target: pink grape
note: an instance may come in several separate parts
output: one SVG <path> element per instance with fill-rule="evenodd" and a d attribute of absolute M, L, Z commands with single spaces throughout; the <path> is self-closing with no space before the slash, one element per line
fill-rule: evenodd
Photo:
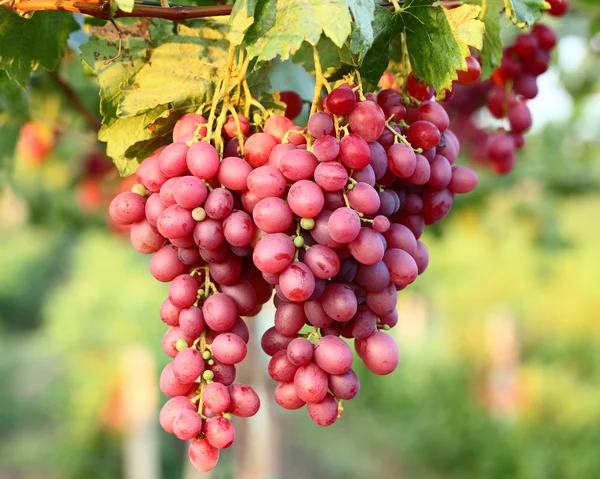
<path fill-rule="evenodd" d="M 327 393 L 324 399 L 318 403 L 311 403 L 307 405 L 307 411 L 311 420 L 320 426 L 324 427 L 332 425 L 336 421 L 338 416 L 337 403 L 334 397 L 329 393 Z"/>
<path fill-rule="evenodd" d="M 372 292 L 382 291 L 390 282 L 390 276 L 386 265 L 381 261 L 373 265 L 369 265 L 359 264 L 356 272 L 355 281 L 358 285 L 364 288 L 368 291 L 374 291 Z"/>
<path fill-rule="evenodd" d="M 452 175 L 450 183 L 448 185 L 448 189 L 453 193 L 459 193 L 461 194 L 468 193 L 477 187 L 478 177 L 474 171 L 468 168 L 460 166 L 452 166 Z"/>
<path fill-rule="evenodd" d="M 272 356 L 278 351 L 286 349 L 288 345 L 294 338 L 282 335 L 274 328 L 276 327 L 271 327 L 264 333 L 261 339 L 261 346 L 263 350 L 267 355 Z"/>
<path fill-rule="evenodd" d="M 214 177 L 219 169 L 220 163 L 219 155 L 215 148 L 208 143 L 202 141 L 192 144 L 187 151 L 186 160 L 187 168 L 195 177 L 206 180 Z"/>
<path fill-rule="evenodd" d="M 224 364 L 229 365 L 233 365 L 242 361 L 246 355 L 247 351 L 247 347 L 244 341 L 240 337 L 230 333 L 224 333 L 216 336 L 212 344 L 212 351 L 215 359 Z"/>
<path fill-rule="evenodd" d="M 204 361 L 199 351 L 195 349 L 187 348 L 178 353 L 173 363 L 173 372 L 177 380 L 184 384 L 191 384 L 204 372 Z"/>
<path fill-rule="evenodd" d="M 205 327 L 204 315 L 200 308 L 194 306 L 182 310 L 179 314 L 179 326 L 182 332 L 185 336 L 197 338 L 201 334 Z"/>
<path fill-rule="evenodd" d="M 232 115 L 228 115 L 225 123 L 223 126 L 223 134 L 229 138 L 233 138 L 240 134 L 244 137 L 249 131 L 250 127 L 250 123 L 244 115 L 238 114 L 237 116 L 238 122 L 236 123 L 235 117 Z M 238 128 L 237 123 L 241 125 L 238 131 Z"/>
<path fill-rule="evenodd" d="M 155 193 L 150 195 L 147 200 L 145 206 L 145 216 L 148 221 L 152 226 L 156 227 L 158 218 L 160 215 L 166 208 L 163 204 L 160 198 L 160 195 Z"/>
<path fill-rule="evenodd" d="M 417 158 L 412 148 L 402 143 L 397 143 L 392 145 L 387 152 L 388 164 L 389 170 L 395 175 L 400 178 L 409 178 L 414 173 L 417 166 Z"/>
<path fill-rule="evenodd" d="M 280 165 L 281 167 L 281 160 L 284 154 L 290 151 L 297 149 L 295 145 L 291 144 L 279 144 L 274 147 L 269 156 L 268 163 L 269 165 L 281 170 Z"/>
<path fill-rule="evenodd" d="M 235 439 L 235 430 L 231 422 L 225 418 L 220 416 L 208 418 L 205 428 L 205 436 L 208 442 L 214 447 L 220 449 L 229 448 Z"/>
<path fill-rule="evenodd" d="M 132 192 L 122 192 L 112 200 L 109 207 L 109 215 L 114 222 L 121 225 L 129 225 L 143 220 L 145 216 L 145 202 L 142 196 Z"/>
<path fill-rule="evenodd" d="M 188 146 L 182 142 L 176 142 L 168 145 L 161 153 L 159 159 L 159 167 L 162 174 L 168 178 L 176 177 L 184 174 L 187 170 L 186 157 L 188 150 Z"/>
<path fill-rule="evenodd" d="M 204 320 L 208 327 L 215 331 L 224 332 L 232 328 L 236 321 L 237 317 L 237 308 L 233 299 L 226 294 L 222 293 L 215 293 L 205 300 L 203 307 Z M 223 361 L 226 364 L 234 364 Z"/>
<path fill-rule="evenodd" d="M 349 88 L 343 86 L 334 89 L 327 97 L 327 107 L 333 114 L 345 116 L 352 112 L 356 105 L 356 97 L 353 91 Z"/>
<path fill-rule="evenodd" d="M 353 318 L 352 333 L 352 337 L 358 339 L 362 339 L 367 337 L 371 335 L 374 331 L 376 327 L 377 323 L 377 318 L 368 308 L 360 307 L 359 308 L 356 314 Z"/>
<path fill-rule="evenodd" d="M 368 291 L 366 295 L 366 305 L 376 315 L 380 316 L 388 314 L 396 308 L 397 300 L 397 291 L 393 284 L 389 284 L 387 287 L 380 291 Z"/>
<path fill-rule="evenodd" d="M 265 133 L 269 134 L 275 138 L 280 144 L 286 134 L 294 125 L 294 124 L 290 119 L 280 115 L 275 115 L 268 118 L 265 123 L 264 128 Z"/>
<path fill-rule="evenodd" d="M 310 324 L 317 327 L 321 328 L 330 326 L 334 319 L 327 315 L 320 301 L 315 300 L 313 301 L 308 301 L 304 303 L 304 311 L 307 318 Z"/>
<path fill-rule="evenodd" d="M 225 238 L 224 238 L 222 222 L 208 218 L 196 224 L 193 231 L 193 236 L 196 243 L 200 248 L 208 249 L 210 250 L 215 249 L 221 245 Z"/>
<path fill-rule="evenodd" d="M 275 167 L 268 165 L 264 165 L 252 171 L 249 175 L 247 181 L 248 189 L 254 194 L 260 198 L 275 197 L 281 197 L 284 193 L 286 189 L 286 180 L 282 173 Z"/>
<path fill-rule="evenodd" d="M 333 240 L 343 244 L 349 243 L 355 239 L 360 232 L 361 224 L 360 218 L 356 212 L 350 208 L 345 207 L 339 208 L 331 214 L 327 224 L 330 236 Z"/>
<path fill-rule="evenodd" d="M 175 178 L 170 178 L 161 186 L 159 194 L 161 201 L 165 207 L 168 207 L 176 204 L 173 194 L 173 188 L 175 184 L 179 179 L 181 177 L 173 177 Z"/>
<path fill-rule="evenodd" d="M 291 301 L 300 302 L 308 300 L 314 291 L 315 285 L 315 280 L 314 276 L 308 267 L 303 263 L 296 261 L 290 264 L 280 275 L 279 280 L 279 285 L 284 296 Z"/>
<path fill-rule="evenodd" d="M 171 239 L 180 239 L 190 234 L 194 229 L 196 222 L 193 218 L 190 210 L 188 210 L 178 205 L 171 205 L 160 214 L 157 223 L 157 230 L 165 237 Z"/>
<path fill-rule="evenodd" d="M 210 370 L 214 373 L 213 381 L 220 383 L 226 386 L 230 386 L 234 381 L 236 377 L 236 370 L 235 366 L 223 364 L 217 361 L 216 360 L 214 365 L 210 366 Z M 230 393 L 231 396 L 231 390 Z"/>
<path fill-rule="evenodd" d="M 293 242 L 289 236 L 282 233 L 277 233 L 268 235 L 261 239 L 257 244 L 253 253 L 253 260 L 255 265 L 261 272 L 272 273 L 279 273 L 289 266 L 295 254 L 295 248 Z"/>
<path fill-rule="evenodd" d="M 162 304 L 160 310 L 160 317 L 162 321 L 166 324 L 170 326 L 179 326 L 179 317 L 182 310 L 173 305 L 167 297 Z"/>
<path fill-rule="evenodd" d="M 418 120 L 411 124 L 408 129 L 407 138 L 411 145 L 415 148 L 419 148 L 426 150 L 434 147 L 440 142 L 440 131 L 434 124 L 428 121 Z"/>
<path fill-rule="evenodd" d="M 330 192 L 338 191 L 345 187 L 348 181 L 348 174 L 345 168 L 340 163 L 332 161 L 319 164 L 315 170 L 314 175 L 315 182 L 317 183 L 322 190 Z"/>
<path fill-rule="evenodd" d="M 203 472 L 210 472 L 216 465 L 219 458 L 219 450 L 210 444 L 207 439 L 201 438 L 196 438 L 189 444 L 188 454 L 190 461 L 195 468 Z"/>
<path fill-rule="evenodd" d="M 405 251 L 397 248 L 387 250 L 383 259 L 390 272 L 390 277 L 393 284 L 403 287 L 413 283 L 418 274 L 418 269 L 416 263 L 411 255 Z"/>
<path fill-rule="evenodd" d="M 252 135 L 247 139 L 244 146 L 245 148 L 245 156 L 246 160 L 252 167 L 257 168 L 266 164 L 269 160 L 269 156 L 278 143 L 277 139 L 267 133 L 263 133 L 259 132 Z"/>
<path fill-rule="evenodd" d="M 184 384 L 177 380 L 174 374 L 173 369 L 173 362 L 167 364 L 161 373 L 159 383 L 161 391 L 168 396 L 173 398 L 177 396 L 181 396 L 186 395 L 190 388 L 190 384 Z"/>
<path fill-rule="evenodd" d="M 339 157 L 342 163 L 349 168 L 356 169 L 360 169 L 365 167 L 371 162 L 371 157 L 369 145 L 364 138 L 354 133 L 352 133 L 343 137 L 340 142 L 340 148 Z"/>
<path fill-rule="evenodd" d="M 177 307 L 183 309 L 192 306 L 196 299 L 199 285 L 196 279 L 192 276 L 188 274 L 182 274 L 173 279 L 169 287 L 169 298 L 172 304 Z"/>
<path fill-rule="evenodd" d="M 363 227 L 355 239 L 349 243 L 348 247 L 353 257 L 362 264 L 373 265 L 382 260 L 384 256 L 385 248 L 378 233 L 371 228 Z"/>
<path fill-rule="evenodd" d="M 239 417 L 250 417 L 255 415 L 258 411 L 260 407 L 260 401 L 259 397 L 252 387 L 244 384 L 234 384 L 228 387 L 230 398 L 230 405 L 227 412 Z"/>
<path fill-rule="evenodd" d="M 217 382 L 212 382 L 204 386 L 202 393 L 202 398 L 204 406 L 211 410 L 213 412 L 218 413 L 226 411 L 230 406 L 231 401 L 229 392 L 226 386 Z"/>
<path fill-rule="evenodd" d="M 335 137 L 328 135 L 323 135 L 315 140 L 313 144 L 313 152 L 314 154 L 320 162 L 330 162 L 334 160 L 338 157 L 340 149 L 339 141 Z"/>
<path fill-rule="evenodd" d="M 193 113 L 188 113 L 179 118 L 174 127 L 173 134 L 173 141 L 175 142 L 182 141 L 186 137 L 191 137 L 196 131 L 200 125 L 207 123 L 207 120 L 201 115 Z M 206 136 L 207 131 L 207 127 L 202 127 L 199 132 L 200 136 Z"/>
<path fill-rule="evenodd" d="M 236 191 L 244 191 L 247 187 L 247 179 L 252 170 L 252 166 L 241 158 L 233 157 L 226 157 L 221 162 L 217 177 L 221 184 L 231 190 Z"/>
<path fill-rule="evenodd" d="M 450 164 L 446 158 L 441 155 L 436 155 L 434 159 L 431 163 L 431 171 L 430 178 L 427 185 L 434 189 L 438 190 L 446 187 L 450 183 L 452 176 L 452 169 Z"/>
<path fill-rule="evenodd" d="M 372 142 L 378 139 L 383 131 L 386 119 L 383 111 L 380 106 L 375 103 L 367 101 L 357 103 L 355 107 L 349 115 L 349 124 L 352 131 L 362 137 L 368 142 Z"/>
<path fill-rule="evenodd" d="M 173 419 L 173 431 L 177 438 L 181 440 L 189 440 L 198 436 L 202 429 L 202 420 L 196 411 L 183 410 Z"/>
<path fill-rule="evenodd" d="M 254 235 L 256 227 L 250 216 L 246 212 L 240 211 L 235 211 L 223 221 L 223 233 L 225 238 L 230 245 L 240 247 L 249 245 Z"/>
<path fill-rule="evenodd" d="M 275 312 L 274 323 L 276 330 L 281 334 L 285 336 L 293 336 L 297 334 L 304 325 L 307 320 L 304 311 L 303 305 L 298 303 L 286 303 L 279 306 Z"/>
<path fill-rule="evenodd" d="M 324 197 L 321 188 L 314 182 L 307 180 L 300 180 L 293 184 L 288 193 L 287 198 L 289 207 L 297 216 L 305 218 L 313 218 L 319 214 L 323 208 L 324 204 Z"/>
<path fill-rule="evenodd" d="M 340 375 L 328 375 L 329 384 L 329 388 L 331 391 L 338 399 L 347 400 L 354 399 L 360 390 L 360 382 L 355 372 L 351 369 Z"/>
<path fill-rule="evenodd" d="M 333 121 L 331 117 L 325 113 L 321 112 L 315 112 L 309 118 L 307 127 L 309 134 L 315 138 L 321 137 L 325 135 L 331 135 L 333 131 L 334 125 Z"/>
<path fill-rule="evenodd" d="M 411 254 L 415 252 L 417 245 L 417 241 L 414 235 L 409 228 L 401 224 L 393 224 L 390 228 L 384 235 L 387 242 L 388 249 L 395 248 L 401 249 Z"/>
<path fill-rule="evenodd" d="M 234 285 L 226 285 L 222 284 L 220 288 L 222 292 L 231 297 L 235 303 L 239 315 L 246 316 L 257 306 L 257 300 L 256 293 L 249 281 L 244 278 L 240 278 Z"/>
<path fill-rule="evenodd" d="M 193 209 L 203 204 L 208 194 L 208 190 L 203 181 L 193 176 L 185 176 L 178 179 L 173 186 L 173 196 L 176 202 L 181 206 L 188 209 Z"/>
<path fill-rule="evenodd" d="M 151 225 L 148 221 L 143 220 L 139 222 L 131 225 L 130 234 L 131 243 L 135 250 L 143 254 L 149 254 L 154 253 L 159 250 L 166 240 L 158 231 L 155 227 Z"/>
<path fill-rule="evenodd" d="M 395 370 L 399 362 L 399 353 L 397 344 L 389 334 L 377 331 L 367 338 L 357 341 L 360 352 L 360 356 L 363 360 L 366 366 L 374 373 L 380 375 L 385 375 L 389 374 Z"/>
<path fill-rule="evenodd" d="M 166 432 L 173 434 L 173 422 L 176 416 L 180 414 L 183 411 L 191 411 L 197 414 L 197 407 L 192 403 L 188 397 L 184 396 L 177 396 L 168 400 L 163 406 L 160 411 L 159 420 L 162 427 Z"/>
<path fill-rule="evenodd" d="M 289 382 L 287 383 L 281 383 L 276 387 L 274 395 L 275 396 L 275 400 L 279 405 L 285 409 L 290 410 L 294 410 L 299 409 L 307 403 L 300 398 L 297 393 L 296 388 L 293 382 Z"/>
<path fill-rule="evenodd" d="M 152 257 L 150 261 L 150 271 L 153 277 L 159 281 L 164 282 L 169 282 L 179 275 L 184 273 L 187 267 L 185 264 L 180 261 L 177 252 L 177 248 L 168 244 L 158 250 Z"/>
<path fill-rule="evenodd" d="M 293 214 L 292 210 L 286 201 L 277 197 L 269 197 L 260 200 L 255 206 L 252 213 L 253 219 L 258 228 L 269 233 L 282 233 L 289 229 L 293 221 Z"/>
<path fill-rule="evenodd" d="M 355 186 L 348 193 L 348 199 L 353 209 L 364 214 L 373 214 L 377 212 L 380 206 L 380 201 L 378 193 L 374 188 L 366 183 L 359 182 L 353 185 Z"/>
<path fill-rule="evenodd" d="M 356 296 L 350 287 L 344 284 L 338 283 L 330 283 L 326 288 L 320 300 L 324 310 L 328 316 L 339 322 L 348 321 L 355 315 L 358 306 Z"/>
<path fill-rule="evenodd" d="M 315 363 L 309 363 L 308 365 L 300 367 L 296 372 L 294 378 L 294 385 L 299 398 L 305 402 L 310 403 L 317 403 L 323 400 L 327 394 L 328 386 L 328 380 L 327 373 Z"/>
<path fill-rule="evenodd" d="M 285 177 L 293 181 L 305 180 L 311 178 L 318 164 L 318 161 L 314 154 L 306 150 L 298 149 L 294 149 L 283 154 L 281 158 L 279 168 Z"/>
<path fill-rule="evenodd" d="M 234 203 L 233 196 L 230 191 L 224 188 L 216 188 L 209 192 L 204 204 L 204 208 L 208 217 L 212 219 L 223 219 L 229 215 L 233 209 Z"/>
<path fill-rule="evenodd" d="M 326 336 L 317 341 L 314 348 L 314 359 L 317 365 L 326 372 L 330 374 L 342 374 L 349 370 L 352 364 L 353 357 L 349 346 L 341 339 L 335 336 Z"/>
<path fill-rule="evenodd" d="M 297 366 L 304 366 L 312 360 L 314 353 L 314 346 L 307 338 L 298 337 L 291 341 L 286 350 L 287 356 L 291 363 Z"/>
<path fill-rule="evenodd" d="M 316 278 L 325 279 L 331 279 L 337 274 L 340 268 L 340 261 L 335 251 L 326 246 L 317 244 L 310 247 L 306 252 L 303 260 Z"/>
<path fill-rule="evenodd" d="M 289 382 L 293 381 L 296 372 L 299 366 L 294 365 L 288 358 L 286 350 L 280 350 L 273 355 L 269 362 L 268 369 L 269 374 L 272 379 L 278 382 Z"/>

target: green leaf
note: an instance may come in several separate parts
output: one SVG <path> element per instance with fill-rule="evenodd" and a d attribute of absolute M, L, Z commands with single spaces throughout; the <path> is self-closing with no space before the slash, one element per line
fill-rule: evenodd
<path fill-rule="evenodd" d="M 134 7 L 134 0 L 117 0 L 117 5 L 119 10 L 126 12 L 132 12 Z"/>
<path fill-rule="evenodd" d="M 328 80 L 333 81 L 339 79 L 345 74 L 349 73 L 353 66 L 351 63 L 353 61 L 349 51 L 344 47 L 341 51 L 327 36 L 322 36 L 319 41 L 316 48 L 318 52 L 322 71 L 324 75 Z M 302 64 L 307 72 L 311 74 L 315 72 L 314 57 L 314 47 L 305 41 L 300 48 L 291 59 L 296 63 Z M 348 53 L 347 57 L 343 53 Z"/>
<path fill-rule="evenodd" d="M 162 45 L 152 50 L 149 60 L 136 74 L 133 84 L 128 88 L 122 88 L 123 96 L 117 114 L 120 117 L 134 116 L 153 109 L 159 105 L 172 104 L 176 107 L 193 104 L 198 106 L 212 96 L 214 91 L 214 80 L 226 66 L 228 43 L 223 32 L 213 29 L 192 29 L 180 24 L 178 35 L 172 35 L 162 40 Z"/>
<path fill-rule="evenodd" d="M 449 10 L 439 6 L 432 6 L 431 0 L 407 0 L 396 25 L 406 31 L 406 44 L 411 65 L 416 76 L 427 83 L 433 85 L 437 92 L 447 89 L 451 89 L 452 81 L 457 79 L 456 70 L 466 70 L 466 57 L 470 54 L 468 44 L 481 49 L 483 34 L 483 22 L 475 18 L 481 10 L 477 6 L 463 5 L 455 9 Z"/>
<path fill-rule="evenodd" d="M 102 125 L 98 136 L 99 140 L 107 143 L 107 153 L 113 160 L 122 176 L 127 176 L 135 172 L 141 161 L 151 152 L 153 148 L 141 148 L 141 144 L 160 140 L 162 135 L 157 134 L 159 120 L 168 118 L 172 115 L 167 106 L 161 106 L 152 111 L 134 117 L 123 119 L 113 119 Z M 133 151 L 127 151 L 134 147 Z M 156 147 L 161 146 L 157 143 Z"/>
<path fill-rule="evenodd" d="M 129 81 L 145 64 L 150 44 L 146 39 L 126 35 L 123 39 L 123 51 L 121 56 L 107 65 L 103 63 L 116 55 L 118 40 L 114 39 L 101 38 L 95 35 L 90 37 L 89 41 L 81 46 L 81 59 L 92 71 L 97 77 L 97 81 L 100 87 L 100 112 L 104 118 L 116 117 L 122 86 L 127 85 Z"/>
<path fill-rule="evenodd" d="M 517 25 L 522 24 L 531 25 L 540 19 L 541 10 L 545 9 L 544 4 L 546 0 L 504 0 L 506 11 L 506 16 Z"/>
<path fill-rule="evenodd" d="M 481 52 L 482 68 L 482 79 L 488 79 L 494 69 L 499 66 L 502 55 L 502 44 L 500 32 L 501 28 L 500 22 L 502 17 L 501 13 L 504 7 L 503 0 L 470 0 L 469 3 L 482 6 L 485 2 L 485 10 L 482 10 L 483 16 L 482 20 L 485 26 L 483 38 L 483 44 Z"/>
<path fill-rule="evenodd" d="M 393 13 L 385 8 L 379 6 L 375 9 L 374 22 L 374 40 L 371 47 L 365 54 L 359 69 L 364 86 L 368 89 L 374 89 L 377 85 L 381 76 L 385 71 L 389 63 L 391 55 L 391 43 L 394 27 L 394 17 Z"/>
<path fill-rule="evenodd" d="M 216 81 L 225 67 L 229 43 L 225 37 L 228 25 L 207 20 L 195 20 L 189 23 L 195 28 L 181 24 L 177 28 L 177 34 L 173 33 L 172 23 L 161 20 L 144 19 L 123 29 L 125 33 L 122 56 L 107 65 L 103 63 L 115 55 L 117 38 L 112 29 L 98 28 L 94 31 L 107 37 L 92 36 L 88 43 L 82 46 L 82 60 L 96 75 L 100 87 L 101 109 L 103 122 L 98 139 L 107 143 L 107 151 L 123 176 L 135 172 L 140 162 L 158 147 L 172 140 L 171 134 L 174 124 L 182 114 L 192 111 L 197 111 L 200 105 L 212 98 Z"/>
<path fill-rule="evenodd" d="M 330 38 L 337 47 L 341 48 L 350 34 L 352 21 L 346 0 L 265 0 L 255 12 L 255 21 L 246 33 L 245 41 L 248 46 L 248 52 L 251 58 L 255 57 L 262 61 L 270 61 L 278 56 L 285 60 L 298 51 L 304 41 L 316 46 L 323 34 Z"/>
<path fill-rule="evenodd" d="M 374 39 L 374 28 L 373 23 L 375 19 L 375 3 L 371 0 L 348 0 L 348 4 L 354 20 L 353 25 L 356 31 L 358 39 L 358 48 L 352 52 L 357 54 L 360 48 L 361 51 L 366 51 L 373 45 Z"/>
<path fill-rule="evenodd" d="M 22 88 L 26 88 L 30 74 L 41 66 L 47 70 L 52 71 L 56 69 L 63 54 L 70 33 L 79 29 L 79 25 L 74 19 L 73 14 L 64 12 L 38 12 L 29 20 L 21 17 L 7 8 L 0 8 L 0 69 L 5 70 L 8 76 Z"/>
<path fill-rule="evenodd" d="M 239 45 L 244 41 L 244 36 L 249 28 L 254 23 L 257 0 L 237 0 L 234 5 L 231 13 L 229 19 L 230 30 L 229 37 L 230 42 L 235 45 Z"/>

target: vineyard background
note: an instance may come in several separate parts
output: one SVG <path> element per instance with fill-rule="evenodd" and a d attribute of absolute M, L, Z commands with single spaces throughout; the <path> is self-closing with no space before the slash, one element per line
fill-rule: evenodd
<path fill-rule="evenodd" d="M 460 202 L 440 229 L 426 233 L 432 259 L 429 269 L 410 291 L 399 294 L 400 324 L 393 332 L 404 354 L 400 367 L 390 378 L 375 377 L 358 367 L 363 389 L 337 424 L 324 430 L 306 420 L 303 413 L 275 410 L 269 402 L 273 383 L 246 365 L 266 406 L 245 428 L 248 439 L 227 450 L 213 478 L 358 479 L 383 478 L 600 478 L 600 298 L 598 286 L 600 222 L 600 18 L 574 6 L 573 12 L 555 25 L 561 38 L 551 71 L 542 77 L 539 97 L 531 103 L 535 126 L 513 174 L 500 178 L 483 173 L 480 188 Z M 29 96 L 13 107 L 9 122 L 4 115 L 0 132 L 1 189 L 0 214 L 0 479 L 115 479 L 205 477 L 184 470 L 185 445 L 161 431 L 155 417 L 163 399 L 157 387 L 158 372 L 166 362 L 159 343 L 164 327 L 156 315 L 168 287 L 147 275 L 148 259 L 131 250 L 127 238 L 104 225 L 107 201 L 122 184 L 115 173 L 104 173 L 102 150 L 86 119 L 52 76 L 42 73 L 34 77 Z M 61 72 L 89 110 L 98 110 L 95 81 L 82 73 L 76 53 L 69 52 Z M 43 163 L 29 157 L 32 143 L 17 145 L 17 134 L 25 121 L 30 121 L 54 143 Z M 281 64 L 271 73 L 274 88 L 298 90 L 305 99 L 311 97 L 312 85 L 293 65 Z M 258 319 L 253 325 L 256 339 L 268 324 Z M 0 88 L 10 89 L 7 79 L 0 75 Z M 267 361 L 258 347 L 252 354 Z M 103 174 L 90 175 L 94 164 Z"/>

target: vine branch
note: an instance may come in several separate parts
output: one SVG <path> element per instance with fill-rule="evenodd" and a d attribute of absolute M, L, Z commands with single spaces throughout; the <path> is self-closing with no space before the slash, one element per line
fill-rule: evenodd
<path fill-rule="evenodd" d="M 13 3 L 13 8 L 21 14 L 25 14 L 37 11 L 66 11 L 80 13 L 97 18 L 108 20 L 112 18 L 131 17 L 143 17 L 160 18 L 175 21 L 181 21 L 187 19 L 229 15 L 234 5 L 201 6 L 203 7 L 183 6 L 163 7 L 152 5 L 136 5 L 131 12 L 116 11 L 111 17 L 109 2 L 97 3 L 91 3 L 79 1 L 67 0 L 20 0 Z"/>
<path fill-rule="evenodd" d="M 74 89 L 55 72 L 48 71 L 47 73 L 49 77 L 61 91 L 74 107 L 84 118 L 91 129 L 97 132 L 100 128 L 100 121 L 83 103 Z"/>

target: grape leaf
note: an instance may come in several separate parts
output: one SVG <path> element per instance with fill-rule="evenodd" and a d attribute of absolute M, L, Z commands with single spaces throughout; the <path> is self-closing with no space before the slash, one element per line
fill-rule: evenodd
<path fill-rule="evenodd" d="M 379 6 L 375 9 L 374 20 L 374 40 L 370 49 L 364 55 L 359 69 L 364 86 L 368 89 L 373 89 L 378 83 L 381 76 L 385 71 L 390 60 L 391 54 L 391 43 L 394 27 L 394 16 L 391 11 Z"/>
<path fill-rule="evenodd" d="M 123 39 L 123 51 L 121 56 L 106 66 L 104 62 L 115 55 L 117 46 L 117 40 L 111 40 L 93 35 L 89 41 L 81 46 L 81 59 L 92 71 L 97 77 L 97 81 L 100 87 L 100 112 L 104 118 L 116 117 L 118 105 L 121 93 L 121 87 L 127 84 L 132 77 L 144 66 L 150 45 L 147 39 L 126 35 Z"/>
<path fill-rule="evenodd" d="M 346 0 L 265 0 L 255 12 L 255 21 L 248 30 L 245 38 L 251 58 L 255 57 L 262 61 L 269 61 L 279 56 L 282 60 L 286 60 L 298 50 L 304 41 L 314 45 L 318 43 L 322 33 L 329 37 L 338 48 L 342 46 L 350 34 L 352 21 Z"/>
<path fill-rule="evenodd" d="M 457 79 L 456 70 L 466 70 L 466 58 L 469 54 L 468 44 L 481 49 L 484 25 L 477 17 L 481 7 L 470 5 L 464 5 L 451 11 L 439 6 L 433 6 L 431 0 L 407 0 L 403 9 L 399 15 L 398 27 L 406 32 L 406 44 L 411 65 L 416 76 L 427 83 L 433 85 L 437 92 L 451 88 L 453 80 Z"/>
<path fill-rule="evenodd" d="M 96 35 L 91 37 L 88 43 L 82 46 L 82 59 L 97 76 L 100 92 L 103 122 L 98 139 L 107 143 L 107 151 L 123 176 L 135 172 L 139 163 L 155 149 L 171 140 L 171 134 L 175 121 L 184 113 L 194 111 L 213 94 L 215 82 L 226 63 L 228 44 L 225 38 L 226 24 L 204 20 L 196 20 L 192 23 L 196 28 L 180 24 L 175 35 L 171 23 L 161 20 L 144 19 L 125 28 L 123 55 L 107 65 L 103 62 L 113 57 L 116 51 L 116 37 L 112 29 L 95 28 Z"/>
<path fill-rule="evenodd" d="M 499 66 L 502 55 L 502 44 L 500 32 L 501 26 L 501 13 L 504 7 L 503 0 L 470 0 L 469 3 L 482 6 L 480 17 L 485 26 L 481 51 L 482 75 L 483 80 L 489 78 L 494 69 Z"/>
<path fill-rule="evenodd" d="M 357 53 L 360 51 L 366 51 L 373 45 L 374 39 L 374 30 L 373 23 L 375 19 L 375 3 L 371 0 L 348 0 L 348 4 L 354 20 L 353 27 L 356 33 L 357 39 L 358 37 L 357 48 L 353 49 L 353 53 Z"/>
<path fill-rule="evenodd" d="M 544 6 L 545 0 L 504 0 L 504 4 L 506 9 L 506 16 L 516 24 L 518 25 L 522 24 L 531 25 L 540 19 L 541 11 L 545 8 Z"/>
<path fill-rule="evenodd" d="M 249 28 L 254 23 L 257 0 L 237 0 L 234 5 L 231 13 L 229 19 L 230 30 L 229 37 L 230 42 L 235 45 L 239 45 L 243 42 L 244 36 Z"/>
<path fill-rule="evenodd" d="M 80 28 L 78 23 L 74 19 L 73 14 L 64 12 L 38 12 L 29 20 L 21 17 L 7 8 L 0 8 L 0 69 L 5 70 L 7 75 L 22 88 L 26 88 L 30 74 L 41 66 L 47 70 L 53 71 L 57 68 L 66 46 L 70 33 Z"/>
<path fill-rule="evenodd" d="M 99 140 L 107 143 L 107 153 L 113 160 L 122 176 L 127 176 L 135 172 L 141 161 L 146 158 L 152 150 L 171 139 L 170 137 L 163 138 L 157 133 L 159 120 L 169 118 L 172 112 L 165 106 L 161 106 L 149 112 L 129 118 L 121 119 L 113 118 L 103 124 L 98 135 Z M 142 148 L 142 144 L 149 142 L 156 147 Z M 173 129 L 171 124 L 169 132 Z"/>
<path fill-rule="evenodd" d="M 162 39 L 162 44 L 152 50 L 149 60 L 137 72 L 133 83 L 130 87 L 121 89 L 124 95 L 117 112 L 119 117 L 134 116 L 153 109 L 158 106 L 171 103 L 176 107 L 193 104 L 198 106 L 214 93 L 214 80 L 226 65 L 228 44 L 223 33 L 215 29 L 192 29 L 180 24 L 178 34 Z"/>
<path fill-rule="evenodd" d="M 316 47 L 318 52 L 322 70 L 324 77 L 331 81 L 337 80 L 349 72 L 354 67 L 353 60 L 350 55 L 342 61 L 342 51 L 327 37 L 322 35 Z M 299 50 L 293 55 L 292 60 L 296 63 L 302 64 L 305 70 L 311 74 L 315 72 L 314 55 L 314 47 L 307 42 L 303 42 Z"/>

